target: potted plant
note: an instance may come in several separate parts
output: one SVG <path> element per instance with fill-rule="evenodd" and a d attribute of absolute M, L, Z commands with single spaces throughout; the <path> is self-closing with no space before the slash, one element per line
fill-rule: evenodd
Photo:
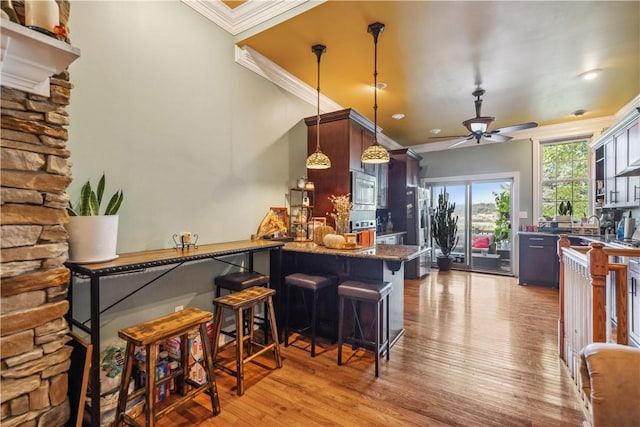
<path fill-rule="evenodd" d="M 510 212 L 511 206 L 510 193 L 508 190 L 504 190 L 500 193 L 493 192 L 495 199 L 497 215 L 498 215 L 495 221 L 494 238 L 498 249 L 507 250 L 510 237 L 510 230 L 511 226 L 510 221 Z M 501 241 L 501 245 L 497 244 Z"/>
<path fill-rule="evenodd" d="M 557 210 L 558 215 L 556 217 L 556 221 L 561 222 L 571 222 L 571 218 L 573 214 L 573 207 L 570 201 L 563 202 L 562 200 Z"/>
<path fill-rule="evenodd" d="M 75 206 L 70 203 L 67 209 L 69 220 L 67 227 L 69 235 L 69 257 L 72 262 L 85 263 L 105 262 L 116 258 L 117 237 L 119 216 L 117 214 L 123 199 L 123 193 L 120 189 L 111 197 L 103 214 L 99 214 L 105 188 L 105 177 L 104 172 L 98 183 L 96 190 L 94 191 L 89 180 L 82 186 L 79 199 Z"/>
<path fill-rule="evenodd" d="M 450 203 L 448 199 L 450 195 L 443 190 L 438 197 L 438 203 L 431 217 L 432 227 L 432 236 L 440 249 L 441 255 L 437 257 L 437 262 L 438 266 L 441 271 L 447 271 L 451 269 L 454 259 L 449 256 L 458 243 L 459 237 L 457 234 L 458 228 L 457 229 L 458 216 L 454 215 L 455 207 L 455 203 Z"/>

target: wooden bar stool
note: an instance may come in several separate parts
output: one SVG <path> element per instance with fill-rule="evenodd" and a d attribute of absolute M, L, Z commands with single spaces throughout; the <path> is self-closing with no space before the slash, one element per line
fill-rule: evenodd
<path fill-rule="evenodd" d="M 215 307 L 215 332 L 213 342 L 213 358 L 215 366 L 237 378 L 237 395 L 242 396 L 244 392 L 244 364 L 254 359 L 267 351 L 273 351 L 277 368 L 281 368 L 282 364 L 272 297 L 276 292 L 269 288 L 255 286 L 241 291 L 216 298 L 212 301 Z M 236 369 L 234 370 L 220 363 L 216 362 L 219 349 L 219 343 L 224 309 L 234 310 L 236 318 L 236 338 L 228 344 L 235 343 L 236 347 Z M 255 306 L 264 302 L 267 306 L 266 318 L 268 318 L 273 341 L 269 344 L 262 344 L 254 341 L 254 328 L 250 327 L 247 335 L 244 334 L 244 311 L 248 313 L 248 324 L 252 326 Z M 245 341 L 247 345 L 247 355 L 243 354 Z M 260 349 L 253 353 L 254 345 Z"/>
<path fill-rule="evenodd" d="M 191 307 L 180 311 L 133 326 L 119 331 L 118 336 L 127 341 L 126 358 L 120 388 L 115 421 L 115 426 L 120 426 L 122 422 L 132 425 L 140 425 L 125 413 L 126 404 L 130 400 L 143 394 L 145 395 L 145 411 L 146 425 L 152 427 L 158 419 L 203 391 L 209 390 L 213 415 L 219 414 L 221 410 L 214 375 L 214 368 L 210 342 L 206 329 L 206 323 L 212 320 L 213 316 L 210 312 Z M 155 369 L 158 352 L 158 345 L 171 338 L 180 336 L 181 342 L 181 356 L 180 367 L 162 379 L 156 379 Z M 194 329 L 198 329 L 203 348 L 207 382 L 200 384 L 188 378 L 189 353 L 187 348 L 188 344 L 188 333 Z M 155 406 L 156 386 L 180 377 L 182 378 L 181 387 L 181 397 L 161 410 L 157 411 Z M 132 368 L 136 362 L 134 351 L 136 346 L 145 346 L 146 352 L 146 386 L 128 394 L 129 380 L 132 374 Z M 193 386 L 191 390 L 187 391 L 187 385 Z"/>
<path fill-rule="evenodd" d="M 352 344 L 354 349 L 360 347 L 373 350 L 375 359 L 375 376 L 379 377 L 379 358 L 386 353 L 386 359 L 389 360 L 390 356 L 389 327 L 389 296 L 393 286 L 390 282 L 378 281 L 359 281 L 352 280 L 341 283 L 338 287 L 338 295 L 340 296 L 339 309 L 338 356 L 338 365 L 342 365 L 342 353 L 344 318 L 344 306 L 345 300 L 351 301 L 353 312 L 353 332 L 343 341 Z M 375 304 L 374 322 L 372 326 L 375 337 L 373 341 L 366 338 L 361 322 L 360 308 L 361 302 Z M 384 323 L 385 336 L 381 340 L 381 330 Z M 384 311 L 384 318 L 381 319 L 381 303 Z"/>
<path fill-rule="evenodd" d="M 324 289 L 335 289 L 338 280 L 336 276 L 313 275 L 300 273 L 293 273 L 285 277 L 285 284 L 287 288 L 286 302 L 285 331 L 285 347 L 289 346 L 290 317 L 290 313 L 292 309 L 291 302 L 291 289 L 294 288 L 300 289 L 307 322 L 306 326 L 300 329 L 293 331 L 303 335 L 309 336 L 311 340 L 311 357 L 315 357 L 317 320 L 317 305 L 320 291 Z M 305 294 L 311 293 L 312 300 L 311 305 L 311 314 L 310 316 Z M 333 323 L 333 329 L 335 329 L 335 320 Z"/>
<path fill-rule="evenodd" d="M 267 287 L 270 281 L 270 277 L 261 273 L 250 271 L 238 271 L 219 276 L 214 279 L 214 283 L 216 287 L 215 298 L 221 297 L 222 289 L 226 289 L 230 293 L 238 292 L 254 286 L 258 286 Z M 255 323 L 262 326 L 265 336 L 265 343 L 267 342 L 267 338 L 269 331 L 266 319 L 266 312 L 267 308 L 266 305 L 262 308 L 265 313 L 264 317 L 254 316 Z M 222 330 L 221 333 L 227 336 L 235 338 L 235 330 Z M 244 327 L 249 328 L 248 325 Z"/>

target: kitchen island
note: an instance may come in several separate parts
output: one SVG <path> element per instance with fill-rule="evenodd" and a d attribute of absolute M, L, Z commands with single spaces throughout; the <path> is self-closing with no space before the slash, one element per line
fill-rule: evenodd
<path fill-rule="evenodd" d="M 365 279 L 391 282 L 393 287 L 390 297 L 390 338 L 392 346 L 404 332 L 403 316 L 404 312 L 404 262 L 415 259 L 429 249 L 416 246 L 379 244 L 353 249 L 333 249 L 310 242 L 287 242 L 277 254 L 273 253 L 271 257 L 282 256 L 281 260 L 272 259 L 272 263 L 280 264 L 281 268 L 276 308 L 279 329 L 283 327 L 286 309 L 293 313 L 294 300 L 291 307 L 286 307 L 286 290 L 284 286 L 284 277 L 289 274 L 298 272 L 332 274 L 338 276 L 338 283 L 353 279 Z M 319 335 L 335 340 L 338 312 L 337 290 L 331 297 L 319 302 L 318 314 L 319 322 Z"/>

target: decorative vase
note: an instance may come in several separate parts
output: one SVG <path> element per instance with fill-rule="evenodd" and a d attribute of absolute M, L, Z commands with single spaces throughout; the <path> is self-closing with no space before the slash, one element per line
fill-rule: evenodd
<path fill-rule="evenodd" d="M 336 234 L 340 235 L 344 235 L 344 234 L 349 232 L 348 225 L 348 218 L 338 218 L 340 217 L 336 218 Z"/>
<path fill-rule="evenodd" d="M 117 258 L 116 252 L 119 215 L 100 215 L 98 216 L 73 216 L 69 217 L 69 222 L 66 227 L 69 234 L 69 261 L 76 263 L 93 263 L 106 262 Z"/>
<path fill-rule="evenodd" d="M 439 256 L 437 258 L 437 264 L 440 271 L 447 271 L 451 270 L 453 263 L 453 258 L 449 257 Z"/>

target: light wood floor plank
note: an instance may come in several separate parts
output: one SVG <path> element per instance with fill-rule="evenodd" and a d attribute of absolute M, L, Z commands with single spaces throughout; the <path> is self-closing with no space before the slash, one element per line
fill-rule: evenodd
<path fill-rule="evenodd" d="M 309 357 L 307 341 L 302 340 L 287 348 L 282 347 L 284 367 L 278 371 L 250 365 L 246 366 L 245 395 L 237 397 L 234 378 L 221 372 L 216 376 L 222 410 L 218 417 L 210 417 L 208 396 L 203 395 L 160 421 L 160 426 L 215 426 L 222 425 L 307 426 L 581 426 L 584 416 L 576 390 L 557 354 L 557 290 L 540 287 L 518 286 L 515 278 L 453 271 L 445 273 L 433 272 L 423 280 L 405 281 L 405 333 L 392 349 L 390 362 L 381 361 L 379 379 L 374 378 L 373 356 L 360 350 L 354 353 L 347 345 L 343 350 L 347 365 L 337 366 L 337 345 L 322 341 L 316 358 Z M 273 362 L 266 357 L 263 364 L 272 368 Z"/>

